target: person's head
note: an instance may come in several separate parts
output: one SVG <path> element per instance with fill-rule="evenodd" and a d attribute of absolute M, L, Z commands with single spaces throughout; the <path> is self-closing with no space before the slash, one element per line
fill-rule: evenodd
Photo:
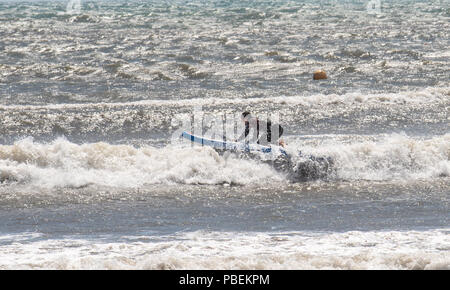
<path fill-rule="evenodd" d="M 241 116 L 241 120 L 244 122 L 248 122 L 249 121 L 251 117 L 251 113 L 247 111 L 243 112 Z"/>

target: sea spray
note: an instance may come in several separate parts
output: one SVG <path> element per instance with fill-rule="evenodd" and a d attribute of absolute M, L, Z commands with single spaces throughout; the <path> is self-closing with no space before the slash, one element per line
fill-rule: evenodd
<path fill-rule="evenodd" d="M 243 157 L 238 154 L 220 154 L 211 148 L 198 146 L 193 147 L 188 143 L 167 146 L 160 148 L 144 145 L 139 147 L 128 145 L 113 145 L 105 142 L 78 144 L 73 143 L 64 138 L 58 138 L 48 143 L 35 142 L 32 138 L 26 138 L 9 145 L 0 145 L 0 169 L 2 182 L 27 183 L 48 188 L 57 187 L 77 187 L 92 184 L 122 187 L 137 187 L 147 184 L 233 184 L 240 185 L 291 181 L 286 177 L 287 171 L 277 171 L 273 164 L 256 155 Z M 294 169 L 309 156 L 329 158 L 332 162 L 332 171 L 328 172 L 328 167 L 322 176 L 324 180 L 411 180 L 449 176 L 450 166 L 450 134 L 428 138 L 411 137 L 400 133 L 380 137 L 375 141 L 356 141 L 341 143 L 332 136 L 327 136 L 327 142 L 313 146 L 294 140 L 288 145 L 290 169 Z M 303 181 L 301 175 L 294 182 Z"/>
<path fill-rule="evenodd" d="M 251 160 L 242 160 L 233 155 L 225 157 L 221 156 L 211 148 L 189 147 L 184 148 L 169 146 L 162 148 L 143 146 L 138 148 L 128 145 L 112 145 L 104 142 L 81 144 L 75 144 L 63 138 L 59 138 L 49 143 L 42 143 L 34 142 L 30 137 L 16 142 L 12 145 L 0 145 L 0 169 L 3 181 L 12 181 L 22 183 L 29 183 L 34 186 L 49 187 L 77 187 L 90 184 L 95 184 L 122 187 L 136 187 L 148 184 L 171 183 L 190 184 L 245 184 L 259 182 L 281 181 L 283 177 L 269 166 L 260 164 Z"/>

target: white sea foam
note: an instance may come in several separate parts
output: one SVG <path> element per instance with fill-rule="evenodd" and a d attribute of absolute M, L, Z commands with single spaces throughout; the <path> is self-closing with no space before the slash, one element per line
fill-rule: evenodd
<path fill-rule="evenodd" d="M 285 173 L 278 172 L 272 167 L 255 159 L 243 159 L 233 155 L 220 155 L 211 148 L 169 145 L 163 148 L 157 148 L 149 146 L 135 147 L 128 145 L 113 145 L 106 143 L 90 143 L 78 145 L 61 138 L 49 143 L 36 143 L 29 137 L 10 145 L 0 145 L 0 177 L 2 181 L 32 185 L 44 188 L 67 187 L 80 187 L 92 184 L 116 187 L 137 187 L 149 184 L 264 184 L 285 181 Z M 348 143 L 342 143 L 331 138 L 326 142 L 313 145 L 300 142 L 293 142 L 288 145 L 288 151 L 295 156 L 300 149 L 304 155 L 328 156 L 333 159 L 334 169 L 332 178 L 348 180 L 381 180 L 437 178 L 450 176 L 450 135 L 448 134 L 427 139 L 414 138 L 399 134 L 387 135 L 376 141 L 355 141 Z M 294 164 L 303 160 L 294 157 Z"/>
<path fill-rule="evenodd" d="M 450 269 L 450 236 L 447 229 L 422 231 L 399 231 L 324 233 L 289 232 L 285 233 L 256 233 L 210 232 L 200 231 L 177 234 L 165 237 L 127 237 L 125 242 L 111 242 L 76 239 L 43 240 L 24 243 L 19 242 L 0 246 L 0 269 L 446 269 Z"/>
<path fill-rule="evenodd" d="M 373 180 L 418 179 L 444 177 L 450 176 L 450 134 L 428 138 L 415 138 L 402 134 L 388 134 L 390 135 L 378 136 L 378 140 L 341 142 L 332 137 L 325 141 L 321 140 L 319 144 L 306 145 L 298 140 L 291 143 L 294 148 L 301 148 L 304 154 L 310 154 L 318 156 L 328 156 L 332 157 L 335 167 L 335 174 L 338 179 L 351 180 Z"/>
<path fill-rule="evenodd" d="M 225 183 L 232 184 L 265 183 L 265 181 L 278 181 L 282 178 L 272 167 L 249 160 L 240 160 L 233 156 L 222 157 L 211 148 L 187 147 L 183 148 L 170 146 L 163 148 L 156 148 L 149 146 L 138 148 L 126 145 L 112 145 L 105 143 L 96 143 L 79 145 L 60 138 L 48 144 L 35 143 L 31 138 L 27 138 L 8 146 L 0 146 L 0 175 L 3 180 L 7 179 L 22 183 L 28 183 L 34 186 L 47 188 L 58 187 L 78 187 L 93 184 L 118 187 L 135 187 L 147 184 L 173 183 L 192 184 L 220 184 Z"/>

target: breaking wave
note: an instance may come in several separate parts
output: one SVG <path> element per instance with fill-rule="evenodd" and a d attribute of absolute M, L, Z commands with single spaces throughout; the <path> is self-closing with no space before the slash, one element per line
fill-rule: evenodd
<path fill-rule="evenodd" d="M 128 145 L 114 145 L 103 142 L 82 144 L 75 144 L 64 138 L 59 138 L 49 143 L 39 143 L 30 138 L 26 138 L 9 145 L 0 145 L 0 178 L 3 183 L 29 184 L 43 188 L 66 187 L 81 187 L 93 184 L 117 187 L 137 187 L 149 184 L 226 184 L 234 185 L 267 184 L 288 181 L 286 172 L 278 170 L 271 163 L 261 162 L 261 158 L 242 158 L 234 153 L 222 155 L 210 148 L 171 145 L 161 148 L 146 145 L 139 147 Z M 298 153 L 301 148 L 303 156 L 325 156 L 333 161 L 333 170 L 326 179 L 351 180 L 383 180 L 437 178 L 450 176 L 450 134 L 426 139 L 419 139 L 396 134 L 387 136 L 377 141 L 351 142 L 347 144 L 332 140 L 316 146 L 291 143 L 288 151 L 293 156 L 290 161 L 293 171 L 306 161 L 315 162 L 305 157 L 299 157 Z M 297 181 L 303 180 L 300 175 Z"/>
<path fill-rule="evenodd" d="M 22 183 L 30 183 L 36 186 L 47 187 L 79 187 L 91 184 L 119 187 L 136 187 L 148 184 L 171 183 L 194 184 L 245 184 L 267 180 L 275 181 L 281 178 L 272 168 L 247 160 L 239 160 L 232 157 L 224 158 L 211 148 L 177 148 L 170 146 L 159 148 L 148 146 L 137 148 L 127 145 L 112 145 L 107 143 L 75 144 L 70 142 L 63 138 L 59 138 L 48 144 L 35 143 L 30 137 L 9 146 L 0 146 L 0 176 L 3 181 L 7 180 Z"/>
<path fill-rule="evenodd" d="M 335 178 L 342 180 L 368 180 L 379 181 L 388 180 L 437 178 L 450 176 L 450 134 L 447 134 L 426 139 L 409 137 L 403 134 L 391 134 L 381 138 L 378 140 L 351 142 L 347 144 L 334 141 L 316 146 L 312 147 L 311 145 L 303 147 L 303 152 L 319 156 L 328 156 L 333 160 L 334 172 Z"/>

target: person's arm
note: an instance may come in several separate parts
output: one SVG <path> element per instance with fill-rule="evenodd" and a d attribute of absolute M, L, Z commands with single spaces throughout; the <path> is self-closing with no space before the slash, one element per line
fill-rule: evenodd
<path fill-rule="evenodd" d="M 283 128 L 280 124 L 279 126 L 279 134 L 278 138 L 279 146 L 283 147 L 287 146 L 286 145 L 283 139 L 281 139 L 281 137 L 283 134 L 284 129 Z"/>
<path fill-rule="evenodd" d="M 283 128 L 281 125 L 277 125 L 279 126 L 279 134 L 278 138 L 280 138 L 283 134 L 284 129 Z"/>

